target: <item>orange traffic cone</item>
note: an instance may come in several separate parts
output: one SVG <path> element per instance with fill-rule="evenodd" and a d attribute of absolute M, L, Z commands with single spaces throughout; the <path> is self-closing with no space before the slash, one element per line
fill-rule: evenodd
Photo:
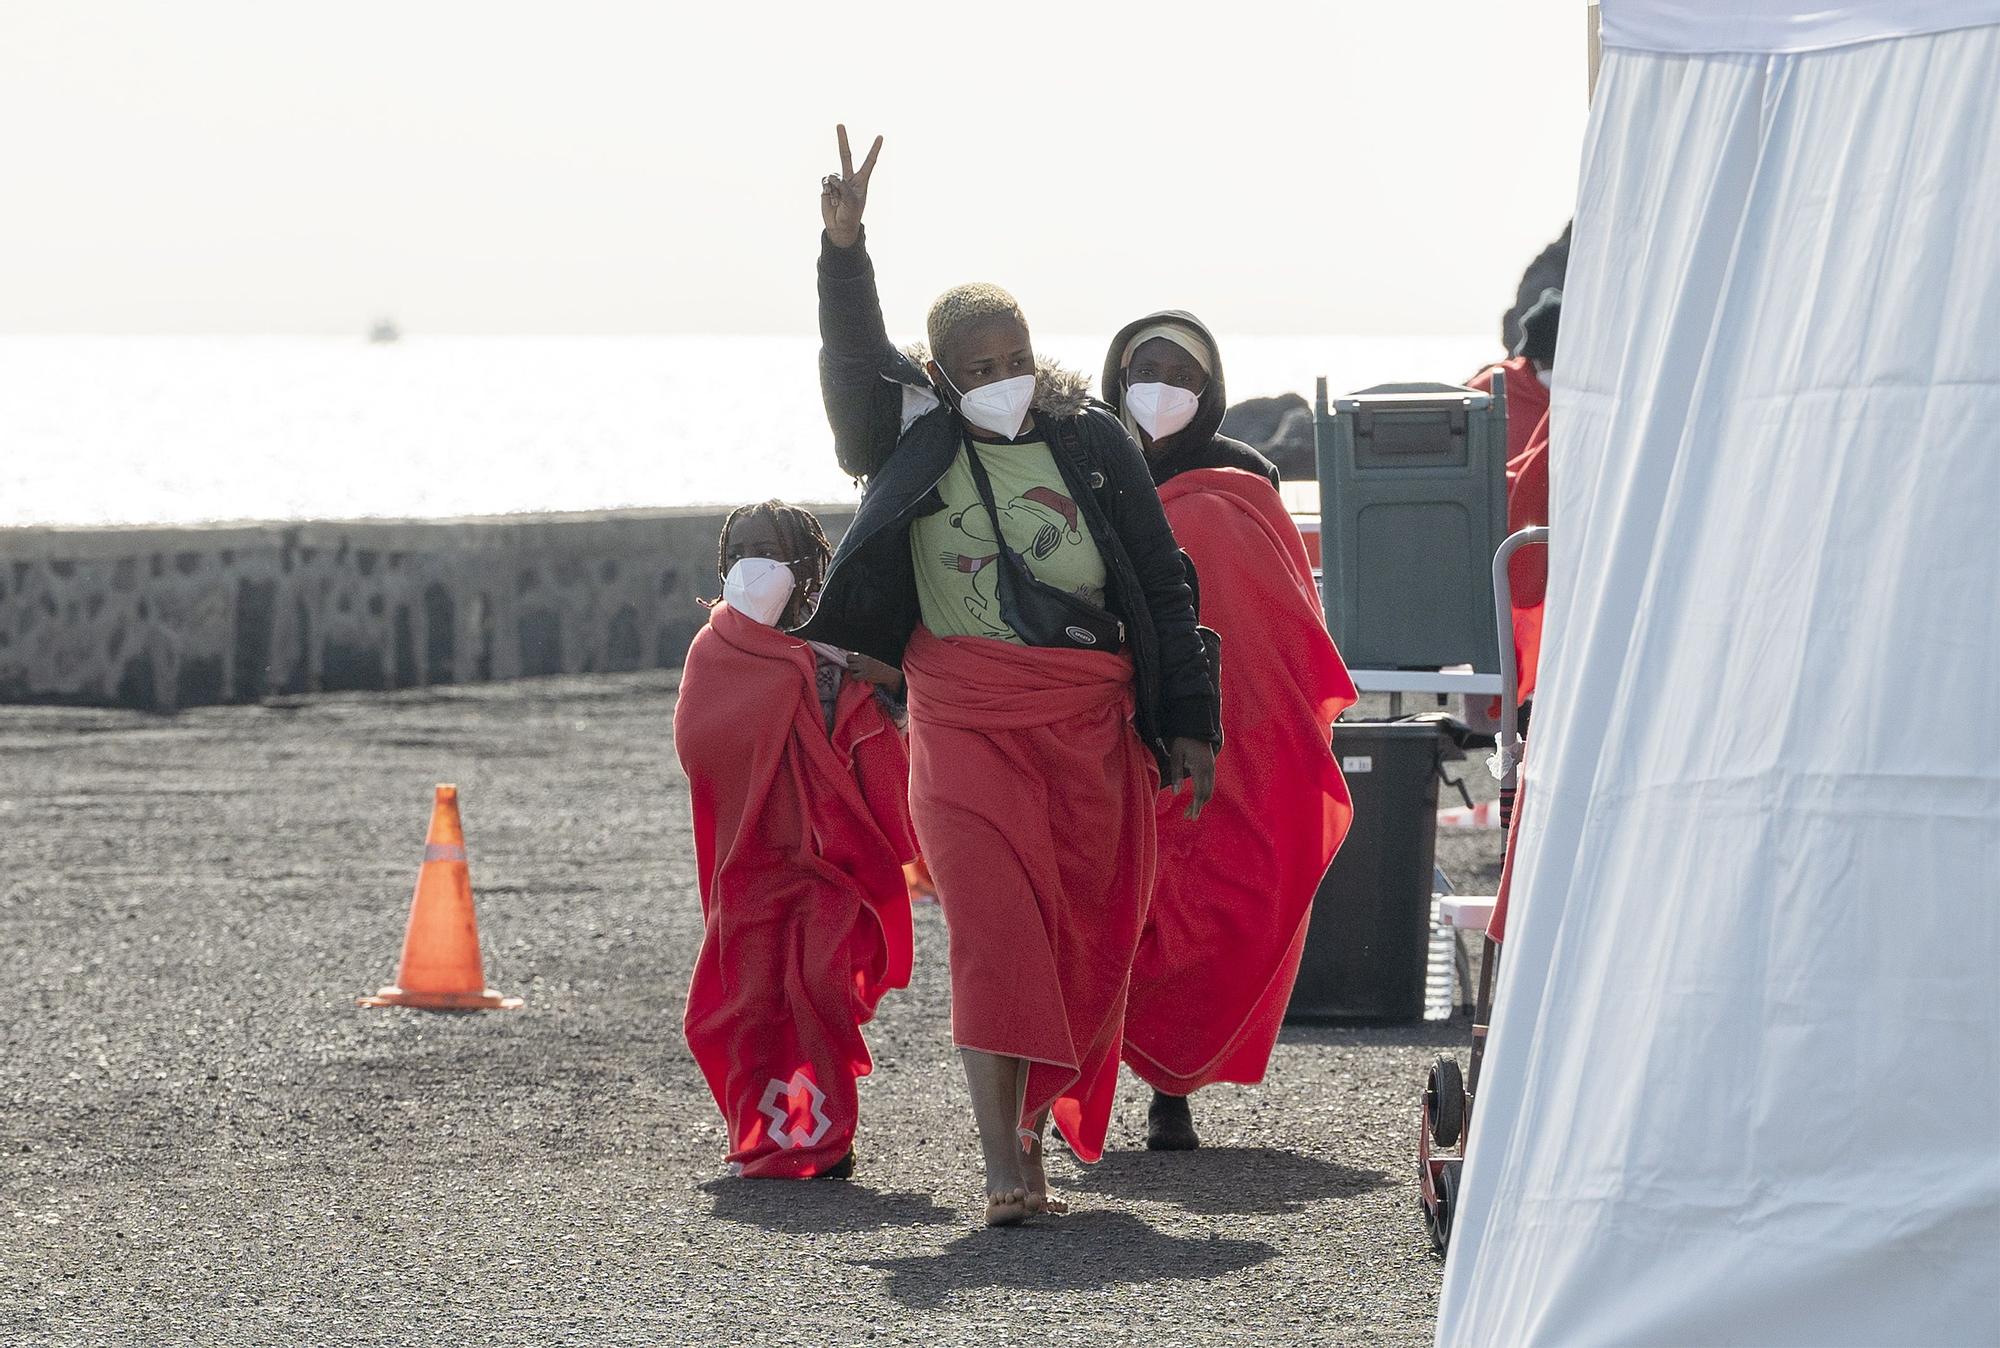
<path fill-rule="evenodd" d="M 523 1006 L 522 999 L 505 997 L 485 985 L 466 850 L 457 804 L 457 787 L 438 785 L 423 860 L 412 905 L 396 983 L 357 1001 L 360 1006 L 398 1006 L 442 1010 L 513 1009 Z"/>

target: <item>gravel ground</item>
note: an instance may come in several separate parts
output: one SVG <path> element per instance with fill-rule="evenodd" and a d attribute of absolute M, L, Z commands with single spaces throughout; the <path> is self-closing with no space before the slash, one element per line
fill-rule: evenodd
<path fill-rule="evenodd" d="M 680 1001 L 700 932 L 692 853 L 669 735 L 675 677 L 657 674 L 199 710 L 168 719 L 105 711 L 0 708 L 0 1026 L 0 1344 L 40 1344 L 990 1342 L 1374 1344 L 1428 1342 L 1440 1276 L 1415 1214 L 1414 1111 L 1428 1055 L 1465 1044 L 1466 1025 L 1288 1030 L 1266 1085 L 1197 1097 L 1204 1149 L 1174 1157 L 1142 1151 L 1144 1093 L 1128 1075 L 1104 1163 L 1052 1162 L 1078 1213 L 1009 1232 L 979 1230 L 976 1151 L 962 1079 L 948 1052 L 944 930 L 935 908 L 920 909 L 915 985 L 889 999 L 871 1034 L 878 1072 L 865 1082 L 857 1180 L 794 1184 L 723 1179 L 721 1123 L 679 1035 Z M 450 1016 L 353 1006 L 392 975 L 434 783 L 460 783 L 490 984 L 528 999 L 525 1011 Z M 1446 838 L 1440 853 L 1462 888 L 1491 888 L 1498 843 L 1487 834 Z"/>

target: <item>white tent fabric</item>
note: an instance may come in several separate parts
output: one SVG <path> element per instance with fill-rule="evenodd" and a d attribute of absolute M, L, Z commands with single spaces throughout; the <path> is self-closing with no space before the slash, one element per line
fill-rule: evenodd
<path fill-rule="evenodd" d="M 1794 53 L 1882 39 L 2000 23 L 2000 0 L 1850 0 L 1846 4 L 1807 3 L 1802 0 L 1602 0 L 1600 11 L 1601 38 L 1605 45 L 1666 52 Z"/>
<path fill-rule="evenodd" d="M 2000 1342 L 2000 996 L 2000 114 L 2000 28 L 1985 27 L 1790 56 L 1690 56 L 1608 50 L 1587 143 L 1554 389 L 1549 620 L 1497 1008 L 1446 1277 L 1438 1336 L 1441 1345 L 1955 1344 Z"/>

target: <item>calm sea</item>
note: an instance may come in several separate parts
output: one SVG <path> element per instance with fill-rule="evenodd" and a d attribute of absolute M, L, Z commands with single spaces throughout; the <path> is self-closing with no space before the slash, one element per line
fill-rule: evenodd
<path fill-rule="evenodd" d="M 774 496 L 811 501 L 852 501 L 858 492 L 833 463 L 816 381 L 816 339 L 808 337 L 417 337 L 378 346 L 356 339 L 275 337 L 0 337 L 0 526 L 455 515 L 734 503 Z M 1498 353 L 1490 336 L 1376 337 L 1227 336 L 1223 348 L 1232 399 L 1294 391 L 1310 396 L 1317 375 L 1339 392 L 1382 382 L 1462 378 Z M 1040 338 L 1042 352 L 1096 375 L 1108 336 Z"/>

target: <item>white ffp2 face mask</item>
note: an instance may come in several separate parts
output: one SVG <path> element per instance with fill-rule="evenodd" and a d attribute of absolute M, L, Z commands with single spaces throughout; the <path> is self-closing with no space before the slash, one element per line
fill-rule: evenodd
<path fill-rule="evenodd" d="M 1037 382 L 1036 375 L 1028 374 L 998 381 L 959 394 L 959 412 L 966 420 L 976 427 L 1011 440 L 1019 434 L 1032 404 Z"/>
<path fill-rule="evenodd" d="M 1129 385 L 1126 391 L 1126 402 L 1136 423 L 1156 442 L 1173 435 L 1190 424 L 1199 408 L 1199 395 L 1183 388 L 1163 383 L 1148 382 Z"/>
<path fill-rule="evenodd" d="M 723 599 L 729 607 L 763 625 L 774 626 L 785 612 L 796 586 L 796 578 L 791 568 L 782 562 L 769 558 L 743 557 L 733 564 L 724 580 Z"/>

